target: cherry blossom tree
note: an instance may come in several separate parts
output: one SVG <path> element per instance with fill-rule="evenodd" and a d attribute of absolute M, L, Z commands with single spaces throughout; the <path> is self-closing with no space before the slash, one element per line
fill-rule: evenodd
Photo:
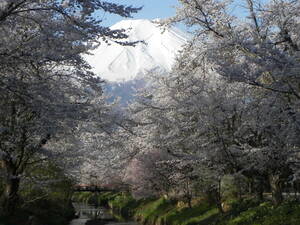
<path fill-rule="evenodd" d="M 235 171 L 239 171 L 250 176 L 254 174 L 261 174 L 255 178 L 266 179 L 271 187 L 275 204 L 279 204 L 282 200 L 282 185 L 298 173 L 299 163 L 298 157 L 299 151 L 299 109 L 299 28 L 299 1 L 281 1 L 271 0 L 266 2 L 247 0 L 242 7 L 247 10 L 245 18 L 237 17 L 233 13 L 234 1 L 194 0 L 182 1 L 176 15 L 168 20 L 166 24 L 182 21 L 193 28 L 194 37 L 190 42 L 179 65 L 181 77 L 197 70 L 203 70 L 207 65 L 214 73 L 226 78 L 224 85 L 234 82 L 245 83 L 249 93 L 243 98 L 237 98 L 236 93 L 224 99 L 221 92 L 215 92 L 218 97 L 214 101 L 223 100 L 216 105 L 217 111 L 210 112 L 214 118 L 207 117 L 203 122 L 214 126 L 214 133 L 208 138 L 222 145 L 213 147 L 216 154 L 222 148 L 226 160 L 220 160 L 228 163 Z M 189 86 L 183 86 L 188 90 L 193 91 Z M 235 98 L 239 101 L 234 104 Z"/>
<path fill-rule="evenodd" d="M 135 198 L 151 197 L 156 196 L 167 195 L 172 187 L 171 181 L 168 176 L 169 175 L 166 170 L 162 170 L 158 163 L 164 160 L 171 158 L 167 153 L 162 151 L 153 149 L 153 150 L 144 151 L 135 156 L 129 163 L 125 171 L 125 174 L 123 179 L 125 183 L 129 184 L 130 189 L 133 194 Z"/>
<path fill-rule="evenodd" d="M 112 30 L 101 25 L 101 19 L 97 17 L 97 13 L 105 12 L 117 14 L 124 17 L 129 17 L 140 9 L 103 1 L 51 0 L 47 1 L 35 0 L 5 0 L 0 2 L 0 70 L 1 82 L 0 95 L 1 112 L 0 121 L 0 151 L 1 173 L 5 186 L 1 199 L 3 213 L 9 213 L 13 212 L 18 200 L 18 192 L 21 179 L 26 169 L 33 165 L 58 156 L 62 159 L 70 152 L 76 150 L 76 144 L 81 143 L 74 138 L 87 131 L 88 125 L 97 124 L 98 128 L 106 129 L 109 123 L 105 121 L 110 111 L 102 96 L 100 79 L 94 77 L 88 64 L 83 60 L 82 56 L 98 45 L 102 39 L 110 39 L 122 44 L 135 45 L 122 40 L 127 37 L 122 30 Z"/>
<path fill-rule="evenodd" d="M 159 149 L 166 149 L 171 155 L 184 159 L 186 155 L 195 160 L 204 160 L 207 170 L 216 172 L 202 175 L 202 179 L 211 180 L 212 173 L 218 182 L 211 183 L 215 188 L 215 194 L 220 193 L 219 188 L 222 177 L 227 174 L 237 175 L 239 174 L 253 180 L 258 180 L 262 184 L 266 179 L 272 191 L 275 204 L 282 202 L 282 186 L 297 172 L 299 160 L 297 156 L 297 124 L 286 114 L 284 96 L 275 96 L 271 91 L 225 80 L 212 70 L 208 61 L 202 58 L 191 59 L 185 55 L 179 61 L 169 77 L 160 79 L 152 92 L 145 92 L 141 98 L 134 106 L 132 110 L 135 119 L 139 125 L 138 133 L 144 142 Z M 216 202 L 221 206 L 221 197 Z M 263 191 L 264 186 L 260 185 L 259 190 Z"/>

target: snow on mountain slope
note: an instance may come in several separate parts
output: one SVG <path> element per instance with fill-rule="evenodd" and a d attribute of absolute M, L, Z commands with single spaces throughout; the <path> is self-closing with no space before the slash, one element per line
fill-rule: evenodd
<path fill-rule="evenodd" d="M 139 43 L 134 47 L 120 45 L 110 41 L 109 44 L 103 42 L 100 46 L 91 52 L 93 55 L 86 56 L 87 60 L 93 68 L 93 71 L 98 75 L 104 79 L 113 82 L 123 82 L 142 77 L 145 74 L 151 71 L 165 72 L 170 71 L 175 58 L 176 54 L 187 41 L 187 36 L 182 32 L 174 28 L 168 28 L 164 31 L 155 21 L 145 20 L 124 20 L 110 27 L 113 29 L 126 29 L 126 32 L 129 36 L 128 41 L 143 41 L 146 43 Z"/>

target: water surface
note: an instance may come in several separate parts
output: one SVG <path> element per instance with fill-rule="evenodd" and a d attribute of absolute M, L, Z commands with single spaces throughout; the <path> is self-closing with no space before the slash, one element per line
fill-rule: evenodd
<path fill-rule="evenodd" d="M 97 219 L 101 219 L 109 221 L 105 224 L 110 225 L 137 225 L 139 224 L 133 221 L 125 221 L 127 222 L 121 221 L 117 221 L 117 220 L 112 214 L 109 210 L 103 207 L 97 207 L 92 205 L 81 203 L 73 203 L 73 205 L 76 211 L 77 218 L 71 221 L 69 225 L 85 225 L 85 224 L 88 220 Z"/>

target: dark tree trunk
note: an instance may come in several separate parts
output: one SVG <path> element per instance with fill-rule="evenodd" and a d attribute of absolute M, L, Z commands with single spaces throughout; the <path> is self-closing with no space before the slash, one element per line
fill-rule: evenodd
<path fill-rule="evenodd" d="M 248 184 L 248 192 L 249 194 L 253 194 L 254 192 L 254 180 L 253 179 L 249 179 Z"/>
<path fill-rule="evenodd" d="M 209 190 L 208 190 L 207 194 L 208 200 L 210 204 L 213 204 L 218 208 L 219 212 L 223 214 L 224 212 L 222 204 L 221 187 L 221 180 L 219 180 L 217 186 L 213 187 Z"/>
<path fill-rule="evenodd" d="M 282 180 L 281 180 L 279 175 L 269 175 L 269 181 L 271 189 L 272 194 L 272 198 L 273 202 L 275 205 L 279 205 L 283 201 L 282 188 L 283 184 Z"/>
<path fill-rule="evenodd" d="M 261 202 L 264 201 L 264 198 L 262 189 L 261 189 L 256 192 L 256 196 L 257 200 Z"/>
<path fill-rule="evenodd" d="M 187 201 L 189 209 L 190 208 L 192 208 L 192 198 L 189 194 L 189 196 L 187 196 Z"/>
<path fill-rule="evenodd" d="M 189 183 L 189 181 L 187 181 L 186 184 L 185 197 L 187 201 L 189 209 L 190 208 L 192 208 L 192 193 Z"/>
<path fill-rule="evenodd" d="M 9 161 L 2 161 L 1 166 L 5 171 L 6 175 L 4 179 L 3 178 L 4 186 L 4 190 L 1 196 L 0 201 L 1 209 L 2 207 L 0 214 L 7 216 L 12 215 L 16 208 L 18 204 L 19 198 L 19 194 L 18 196 L 19 189 L 20 179 L 17 173 L 16 172 L 14 165 Z"/>
<path fill-rule="evenodd" d="M 11 215 L 15 210 L 18 203 L 19 197 L 18 193 L 19 189 L 19 185 L 20 181 L 19 178 L 13 177 L 8 180 L 6 180 L 5 187 L 4 191 L 1 197 L 2 209 L 4 215 Z"/>
<path fill-rule="evenodd" d="M 259 201 L 263 201 L 264 199 L 263 195 L 264 189 L 263 182 L 261 181 L 259 182 L 258 182 L 256 190 L 256 196 Z"/>
<path fill-rule="evenodd" d="M 219 210 L 219 212 L 223 214 L 224 212 L 222 202 L 222 197 L 221 190 L 222 192 L 221 185 L 221 179 L 219 179 L 218 182 L 218 186 L 216 196 L 216 204 Z"/>
<path fill-rule="evenodd" d="M 241 179 L 239 176 L 236 180 L 238 194 L 237 192 L 238 197 L 237 195 L 239 201 L 241 201 L 244 199 L 242 197 L 243 191 Z"/>

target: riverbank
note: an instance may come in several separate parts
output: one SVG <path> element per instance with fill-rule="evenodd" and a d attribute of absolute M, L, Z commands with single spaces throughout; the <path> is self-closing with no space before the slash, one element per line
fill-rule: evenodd
<path fill-rule="evenodd" d="M 13 215 L 5 217 L 0 217 L 0 225 L 59 225 L 67 225 L 72 218 L 74 218 L 75 212 L 71 202 L 65 202 L 60 199 L 45 199 L 41 200 L 38 200 L 29 204 L 27 204 L 23 207 L 18 208 Z"/>
<path fill-rule="evenodd" d="M 110 207 L 115 213 L 124 218 L 132 217 L 141 224 L 146 225 L 227 225 L 300 225 L 300 203 L 297 201 L 287 201 L 276 207 L 269 202 L 260 202 L 250 198 L 239 201 L 231 201 L 224 204 L 224 213 L 220 213 L 216 206 L 210 204 L 204 199 L 193 199 L 191 209 L 186 203 L 172 199 L 167 199 L 163 197 L 156 199 L 150 199 L 134 200 L 130 194 L 126 193 L 105 193 L 101 194 L 81 193 L 73 198 L 80 199 L 91 203 Z"/>
<path fill-rule="evenodd" d="M 46 163 L 41 167 L 32 169 L 31 173 L 38 177 L 48 177 L 49 183 L 45 182 L 45 184 L 33 183 L 22 183 L 22 184 L 17 196 L 18 196 L 14 202 L 14 206 L 10 212 L 6 212 L 5 204 L 1 201 L 0 208 L 0 225 L 67 225 L 72 218 L 74 218 L 75 212 L 71 200 L 73 192 L 73 181 L 67 177 L 61 169 L 52 163 Z M 5 191 L 4 186 L 1 186 L 1 179 L 0 181 L 0 193 Z"/>

